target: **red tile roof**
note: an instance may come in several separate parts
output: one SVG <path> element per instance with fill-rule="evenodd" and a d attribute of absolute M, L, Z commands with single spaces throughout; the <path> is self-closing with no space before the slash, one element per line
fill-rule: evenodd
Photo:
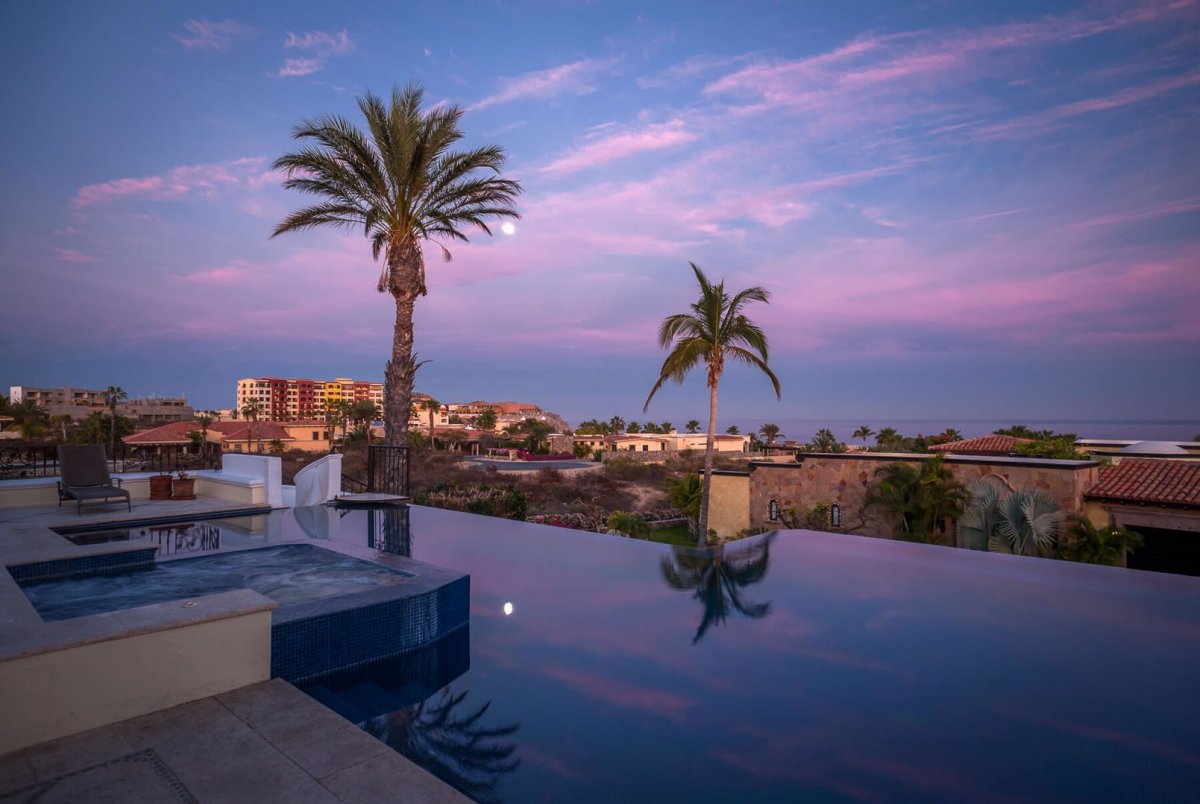
<path fill-rule="evenodd" d="M 1032 439 L 1020 438 L 1004 435 L 991 434 L 986 436 L 934 445 L 928 448 L 930 452 L 979 455 L 1007 455 L 1015 451 L 1018 445 L 1032 443 Z"/>
<path fill-rule="evenodd" d="M 186 444 L 191 442 L 186 433 L 193 431 L 201 432 L 202 428 L 196 421 L 185 421 L 172 423 L 132 434 L 123 438 L 124 443 L 136 445 L 173 444 Z M 207 427 L 210 433 L 218 433 L 228 440 L 240 441 L 246 440 L 252 423 L 244 420 L 215 421 Z M 259 421 L 253 434 L 255 440 L 261 437 L 263 441 L 271 441 L 277 439 L 285 441 L 294 440 L 279 423 L 268 421 Z"/>
<path fill-rule="evenodd" d="M 1200 506 L 1200 462 L 1181 460 L 1124 459 L 1117 464 L 1101 468 L 1098 482 L 1085 492 L 1084 497 L 1120 501 Z"/>

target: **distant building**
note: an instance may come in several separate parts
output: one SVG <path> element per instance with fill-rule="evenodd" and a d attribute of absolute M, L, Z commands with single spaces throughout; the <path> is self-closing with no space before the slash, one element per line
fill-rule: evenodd
<path fill-rule="evenodd" d="M 687 450 L 703 450 L 706 445 L 706 434 L 681 434 L 673 431 L 665 434 L 641 433 L 637 434 L 577 435 L 573 437 L 574 444 L 586 446 L 592 450 L 602 450 L 606 452 L 634 452 L 663 453 L 663 461 L 671 454 Z M 726 453 L 740 453 L 749 451 L 750 435 L 716 434 L 714 438 L 714 451 Z"/>
<path fill-rule="evenodd" d="M 332 403 L 343 401 L 352 403 L 365 400 L 373 402 L 382 411 L 384 402 L 383 383 L 340 378 L 328 381 L 299 378 L 258 377 L 237 380 L 236 410 L 241 412 L 251 400 L 257 401 L 263 418 L 275 421 L 288 421 L 308 419 L 324 419 Z"/>
<path fill-rule="evenodd" d="M 11 386 L 9 396 L 13 403 L 31 401 L 42 407 L 50 416 L 67 415 L 77 420 L 85 419 L 95 411 L 104 412 L 108 410 L 106 391 L 70 387 L 52 388 L 21 386 Z M 147 397 L 120 401 L 116 407 L 117 414 L 133 420 L 137 427 L 146 427 L 180 421 L 190 421 L 195 413 L 184 397 Z"/>
<path fill-rule="evenodd" d="M 221 420 L 211 423 L 207 430 L 207 441 L 218 446 L 222 452 L 254 453 L 271 451 L 272 444 L 278 440 L 286 450 L 297 449 L 314 452 L 329 452 L 331 448 L 330 429 L 325 422 L 316 420 L 287 422 L 239 420 Z M 126 445 L 147 447 L 164 446 L 186 446 L 194 443 L 189 433 L 202 433 L 203 429 L 196 421 L 178 422 L 133 434 L 122 439 Z"/>
<path fill-rule="evenodd" d="M 1021 445 L 1033 443 L 1032 439 L 1022 438 L 1005 435 L 990 434 L 985 436 L 933 445 L 928 448 L 930 453 L 949 455 L 1007 456 L 1016 454 L 1017 450 Z"/>

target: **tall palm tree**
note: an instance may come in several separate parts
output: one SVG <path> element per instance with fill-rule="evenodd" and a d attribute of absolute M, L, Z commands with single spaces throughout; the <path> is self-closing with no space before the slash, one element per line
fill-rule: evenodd
<path fill-rule="evenodd" d="M 210 451 L 207 436 L 208 429 L 215 420 L 211 415 L 203 414 L 195 416 L 195 421 L 201 426 L 202 444 L 202 459 L 207 467 L 208 456 Z"/>
<path fill-rule="evenodd" d="M 865 448 L 867 444 L 867 440 L 876 433 L 867 425 L 862 425 L 856 429 L 852 435 L 852 437 L 861 439 Z"/>
<path fill-rule="evenodd" d="M 417 84 L 402 89 L 394 86 L 390 104 L 368 92 L 357 100 L 368 130 L 366 135 L 345 118 L 331 114 L 302 122 L 293 131 L 294 138 L 310 144 L 275 161 L 274 168 L 288 172 L 284 187 L 318 196 L 318 202 L 289 214 L 276 228 L 271 236 L 317 227 L 360 228 L 371 244 L 373 259 L 384 258 L 376 289 L 392 294 L 395 308 L 392 354 L 385 373 L 385 442 L 391 446 L 407 445 L 408 422 L 416 364 L 413 352 L 413 310 L 416 299 L 427 294 L 423 242 L 437 243 L 447 261 L 451 254 L 440 240 L 467 240 L 465 231 L 474 226 L 491 235 L 487 219 L 519 218 L 514 201 L 521 191 L 519 182 L 499 177 L 507 157 L 499 146 L 485 146 L 463 151 L 450 150 L 464 136 L 459 126 L 463 110 L 454 104 L 422 111 L 424 92 Z"/>
<path fill-rule="evenodd" d="M 435 414 L 441 410 L 441 402 L 431 397 L 422 401 L 419 406 L 419 409 L 428 411 L 429 425 L 429 447 L 430 451 L 434 451 L 435 419 Z"/>
<path fill-rule="evenodd" d="M 619 416 L 613 416 L 608 423 L 611 433 L 619 433 L 624 431 L 626 426 L 625 420 Z"/>
<path fill-rule="evenodd" d="M 741 589 L 764 580 L 769 564 L 769 548 L 773 536 L 767 536 L 754 543 L 748 548 L 727 556 L 723 543 L 702 551 L 675 547 L 671 557 L 662 556 L 660 566 L 664 581 L 672 588 L 682 591 L 694 591 L 693 597 L 704 605 L 704 614 L 693 639 L 693 644 L 697 643 L 712 625 L 723 623 L 731 611 L 735 611 L 750 619 L 760 619 L 770 612 L 770 603 L 750 603 L 742 598 Z"/>
<path fill-rule="evenodd" d="M 693 435 L 699 431 L 700 423 L 698 420 L 689 420 L 685 426 L 688 433 Z"/>
<path fill-rule="evenodd" d="M 699 267 L 691 263 L 700 291 L 699 299 L 691 305 L 691 312 L 668 316 L 660 326 L 658 336 L 660 347 L 671 349 L 660 370 L 660 374 L 644 405 L 645 413 L 655 393 L 670 379 L 681 384 L 690 370 L 702 364 L 706 369 L 709 394 L 709 412 L 698 539 L 701 546 L 707 542 L 707 525 L 716 425 L 719 381 L 727 360 L 743 362 L 760 369 L 770 379 L 777 398 L 781 398 L 780 382 L 768 365 L 768 345 L 766 335 L 742 311 L 751 302 L 769 303 L 769 292 L 757 285 L 729 295 L 723 281 L 713 285 Z"/>
<path fill-rule="evenodd" d="M 780 434 L 780 430 L 779 426 L 773 423 L 765 423 L 759 428 L 759 433 L 765 437 L 767 445 L 770 446 L 774 445 L 776 439 Z"/>
<path fill-rule="evenodd" d="M 251 420 L 251 424 L 247 436 L 247 453 L 251 452 L 251 441 L 257 433 L 258 430 L 257 425 L 259 417 L 263 410 L 263 405 L 256 399 L 250 399 L 243 406 L 241 412 L 244 417 Z M 258 451 L 261 455 L 262 449 L 261 437 L 259 437 Z"/>
<path fill-rule="evenodd" d="M 110 385 L 105 391 L 106 403 L 110 413 L 110 445 L 109 456 L 110 460 L 115 460 L 116 420 L 116 409 L 118 402 L 128 398 L 127 394 L 121 387 Z"/>

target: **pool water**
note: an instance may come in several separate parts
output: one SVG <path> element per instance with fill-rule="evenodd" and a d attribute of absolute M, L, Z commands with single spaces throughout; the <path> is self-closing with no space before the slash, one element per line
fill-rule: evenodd
<path fill-rule="evenodd" d="M 340 554 L 307 544 L 293 544 L 159 563 L 145 569 L 79 578 L 66 578 L 22 583 L 23 591 L 45 621 L 60 620 L 244 588 L 252 589 L 283 605 L 309 602 L 344 595 L 348 592 L 402 583 L 411 575 L 365 560 Z"/>
<path fill-rule="evenodd" d="M 466 668 L 415 703 L 386 691 L 412 690 L 411 670 L 381 667 L 377 676 L 312 686 L 313 695 L 476 800 L 619 801 L 664 800 L 769 801 L 793 800 L 1180 799 L 1200 789 L 1200 583 L 1197 579 L 812 532 L 788 532 L 736 542 L 716 553 L 415 507 L 407 514 L 357 510 L 343 516 L 327 536 L 471 573 L 470 662 L 447 663 L 435 655 L 417 666 Z M 284 511 L 283 533 L 301 532 Z"/>

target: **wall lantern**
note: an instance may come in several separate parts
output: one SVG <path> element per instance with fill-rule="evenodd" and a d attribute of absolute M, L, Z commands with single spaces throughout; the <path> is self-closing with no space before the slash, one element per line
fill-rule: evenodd
<path fill-rule="evenodd" d="M 831 520 L 831 526 L 836 528 L 841 526 L 841 509 L 839 504 L 835 503 L 831 506 L 830 514 Z"/>
<path fill-rule="evenodd" d="M 779 505 L 776 499 L 770 499 L 768 506 L 768 517 L 770 521 L 779 521 Z"/>

